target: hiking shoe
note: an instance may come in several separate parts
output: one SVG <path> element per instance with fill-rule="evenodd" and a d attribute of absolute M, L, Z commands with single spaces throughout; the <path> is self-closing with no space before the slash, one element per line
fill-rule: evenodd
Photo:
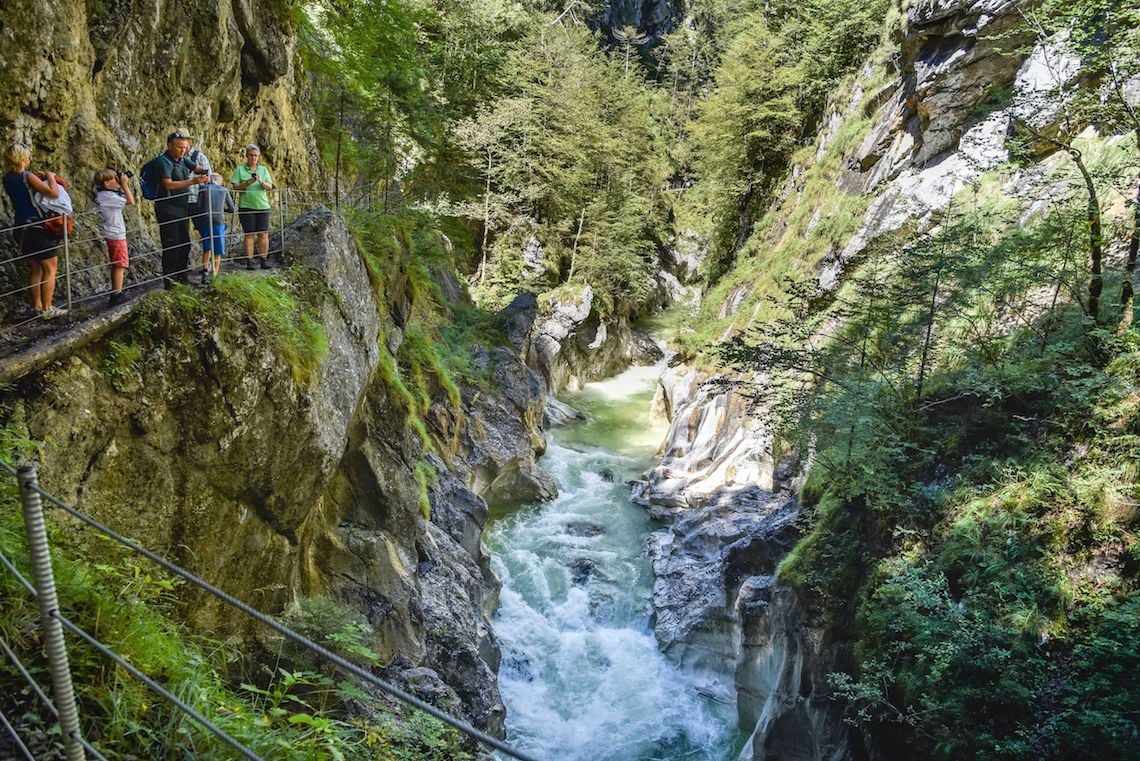
<path fill-rule="evenodd" d="M 270 265 L 267 257 L 260 257 L 260 269 L 270 269 Z"/>
<path fill-rule="evenodd" d="M 245 266 L 246 270 L 254 270 L 254 263 L 252 258 L 250 258 L 245 260 Z"/>
<path fill-rule="evenodd" d="M 109 306 L 112 307 L 118 306 L 124 303 L 128 300 L 126 294 L 119 292 L 117 293 L 111 293 L 109 300 Z"/>
<path fill-rule="evenodd" d="M 54 306 L 41 312 L 40 315 L 43 319 L 48 320 L 56 319 L 67 315 L 67 310 Z"/>
<path fill-rule="evenodd" d="M 201 285 L 206 287 L 209 283 L 209 276 L 208 272 L 204 270 L 201 275 Z"/>

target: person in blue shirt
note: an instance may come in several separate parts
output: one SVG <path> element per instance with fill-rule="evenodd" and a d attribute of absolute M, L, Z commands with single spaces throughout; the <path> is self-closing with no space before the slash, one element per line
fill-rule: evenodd
<path fill-rule="evenodd" d="M 222 185 L 223 177 L 219 174 L 213 172 L 210 176 L 211 184 L 200 188 L 197 204 L 191 207 L 195 223 L 203 237 L 201 241 L 203 262 L 202 284 L 206 285 L 210 277 L 217 277 L 220 271 L 221 259 L 224 254 L 227 230 L 225 214 L 236 212 L 236 207 L 228 189 Z"/>
<path fill-rule="evenodd" d="M 32 193 L 39 193 L 51 199 L 58 198 L 58 187 L 55 174 L 49 171 L 41 174 L 29 171 L 31 152 L 29 147 L 17 142 L 6 147 L 3 159 L 5 170 L 3 186 L 13 205 L 17 229 L 16 237 L 20 244 L 21 257 L 28 261 L 30 268 L 30 288 L 34 312 L 48 320 L 64 315 L 66 311 L 52 305 L 58 261 L 58 239 L 41 224 L 42 214 L 33 201 Z"/>

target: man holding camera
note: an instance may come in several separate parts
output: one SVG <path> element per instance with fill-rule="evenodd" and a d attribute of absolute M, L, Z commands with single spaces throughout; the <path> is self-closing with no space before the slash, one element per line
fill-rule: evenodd
<path fill-rule="evenodd" d="M 165 289 L 171 289 L 176 283 L 189 284 L 188 268 L 191 245 L 190 232 L 189 187 L 209 183 L 208 171 L 187 158 L 191 145 L 191 137 L 178 129 L 167 136 L 167 148 L 160 158 L 155 208 L 162 246 L 162 266 Z"/>

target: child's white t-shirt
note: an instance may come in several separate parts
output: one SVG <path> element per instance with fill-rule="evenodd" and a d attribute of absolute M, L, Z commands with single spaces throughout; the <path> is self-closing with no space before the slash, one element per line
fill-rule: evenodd
<path fill-rule="evenodd" d="M 102 226 L 105 240 L 126 240 L 126 228 L 123 211 L 127 204 L 125 195 L 115 191 L 103 189 L 97 192 L 95 197 L 96 203 L 102 218 Z"/>

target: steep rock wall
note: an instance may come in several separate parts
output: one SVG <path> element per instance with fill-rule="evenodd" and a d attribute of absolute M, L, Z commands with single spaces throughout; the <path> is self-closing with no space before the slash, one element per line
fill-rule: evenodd
<path fill-rule="evenodd" d="M 843 670 L 851 659 L 841 643 L 827 642 L 812 610 L 773 576 L 777 563 L 795 539 L 795 475 L 772 458 L 770 421 L 754 411 L 735 385 L 740 379 L 673 364 L 662 373 L 659 403 L 672 422 L 657 465 L 634 487 L 634 497 L 671 526 L 651 541 L 650 552 L 658 578 L 654 599 L 656 635 L 665 649 L 681 658 L 700 661 L 723 659 L 734 667 L 740 724 L 751 735 L 740 760 L 796 759 L 830 761 L 865 757 L 864 739 L 843 725 L 844 705 L 833 698 L 825 674 Z M 825 257 L 817 273 L 821 297 L 834 290 L 870 244 L 906 227 L 930 229 L 962 189 L 1009 158 L 1006 142 L 1019 94 L 1043 89 L 1040 55 L 1014 51 L 1029 39 L 1019 30 L 1016 3 L 1011 0 L 931 0 L 911 4 L 899 41 L 897 78 L 876 89 L 877 72 L 865 69 L 825 118 L 816 141 L 821 156 L 848 120 L 872 117 L 862 143 L 848 155 L 834 192 L 868 195 L 869 201 L 861 226 L 849 241 Z M 1058 190 L 1048 182 L 1049 167 L 1031 167 L 1011 179 L 1009 192 L 1022 199 L 1028 219 Z M 994 89 L 1012 89 L 1014 105 L 993 100 Z M 742 294 L 728 293 L 721 311 L 731 313 Z M 797 192 L 797 171 L 791 172 L 784 195 Z"/>
<path fill-rule="evenodd" d="M 304 111 L 305 80 L 298 58 L 298 44 L 283 6 L 268 0 L 232 0 L 211 4 L 179 5 L 161 1 L 87 3 L 75 1 L 11 0 L 0 9 L 0 41 L 6 53 L 0 67 L 0 135 L 34 146 L 34 166 L 55 169 L 87 186 L 92 170 L 108 165 L 132 168 L 165 148 L 164 137 L 173 127 L 189 128 L 215 163 L 224 168 L 242 161 L 241 147 L 249 141 L 261 144 L 265 160 L 284 181 L 299 185 L 312 185 L 317 165 L 308 117 Z"/>
<path fill-rule="evenodd" d="M 584 384 L 616 374 L 632 364 L 653 364 L 661 358 L 661 348 L 649 337 L 632 326 L 633 317 L 624 313 L 602 316 L 595 306 L 593 290 L 589 285 L 575 286 L 566 285 L 537 299 L 529 295 L 520 296 L 508 309 L 516 313 L 523 309 L 529 316 L 523 321 L 519 340 L 529 365 L 538 369 L 550 390 L 556 392 L 566 389 L 577 390 Z"/>
<path fill-rule="evenodd" d="M 291 262 L 306 274 L 303 295 L 328 337 L 330 350 L 309 377 L 301 377 L 248 318 L 222 295 L 164 297 L 143 305 L 133 324 L 27 380 L 4 400 L 17 408 L 12 421 L 41 447 L 43 483 L 51 490 L 263 611 L 278 612 L 313 595 L 332 595 L 359 611 L 374 632 L 373 647 L 413 691 L 458 709 L 479 725 L 500 731 L 503 711 L 496 683 L 498 648 L 486 620 L 485 605 L 495 592 L 478 539 L 488 511 L 480 493 L 509 471 L 515 488 L 541 489 L 547 484 L 533 460 L 541 447 L 542 386 L 509 348 L 482 350 L 508 393 L 493 397 L 466 386 L 458 409 L 440 392 L 425 418 L 439 442 L 438 455 L 427 454 L 393 381 L 391 356 L 412 303 L 406 281 L 396 272 L 376 291 L 343 221 L 325 212 L 305 217 L 287 233 Z M 196 628 L 220 635 L 237 625 L 206 599 L 189 599 L 186 614 Z M 430 521 L 421 514 L 420 487 L 414 469 L 424 459 L 438 473 L 429 490 Z M 123 365 L 121 346 L 139 347 L 136 359 Z"/>

